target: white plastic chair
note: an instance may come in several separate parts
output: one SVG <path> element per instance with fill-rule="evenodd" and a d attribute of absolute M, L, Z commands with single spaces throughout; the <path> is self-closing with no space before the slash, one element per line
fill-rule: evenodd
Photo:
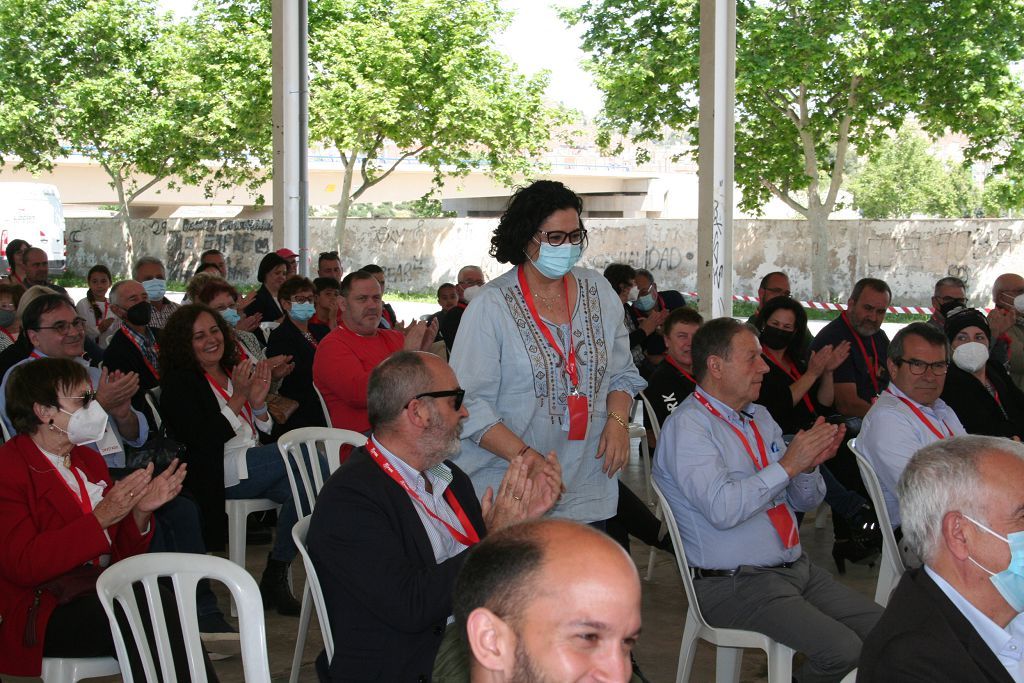
<path fill-rule="evenodd" d="M 11 434 L 5 419 L 0 416 L 0 433 L 2 431 L 3 441 L 5 443 L 11 439 Z"/>
<path fill-rule="evenodd" d="M 115 615 L 115 602 L 124 611 L 148 682 L 157 681 L 157 668 L 145 631 L 134 584 L 141 583 L 149 612 L 149 620 L 155 640 L 160 672 L 164 681 L 187 680 L 199 683 L 207 681 L 198 626 L 196 602 L 196 586 L 201 579 L 208 578 L 223 583 L 229 590 L 239 610 L 239 626 L 244 680 L 248 683 L 270 683 L 263 605 L 259 589 L 254 579 L 243 569 L 233 563 L 215 556 L 180 553 L 152 553 L 127 558 L 111 565 L 97 580 L 97 592 L 111 624 L 117 653 L 125 683 L 134 683 L 125 642 Z M 189 664 L 189 674 L 175 671 L 164 610 L 158 583 L 159 577 L 170 577 Z"/>
<path fill-rule="evenodd" d="M 647 430 L 642 421 L 634 421 L 636 417 L 637 408 L 640 402 L 634 400 L 630 410 L 630 421 L 628 425 L 629 439 L 640 439 L 640 446 L 639 451 L 643 478 L 646 491 L 647 501 L 649 505 L 654 506 L 654 500 L 650 486 L 650 465 L 651 467 L 649 445 L 647 439 Z"/>
<path fill-rule="evenodd" d="M 316 394 L 320 404 L 325 422 L 325 425 L 329 428 L 333 426 L 329 410 L 321 392 L 313 382 L 313 388 Z"/>
<path fill-rule="evenodd" d="M 312 514 L 316 499 L 325 482 L 325 473 L 321 467 L 319 458 L 313 455 L 322 452 L 327 462 L 329 477 L 340 465 L 339 450 L 343 443 L 362 447 L 368 438 L 357 432 L 346 430 L 317 427 L 308 427 L 289 431 L 279 438 L 278 446 L 284 461 L 299 519 Z M 296 683 L 308 633 L 312 611 L 309 573 L 303 593 L 290 681 Z"/>
<path fill-rule="evenodd" d="M 906 569 L 892 527 L 881 485 L 872 466 L 856 449 L 856 439 L 851 439 L 847 444 L 854 454 L 862 477 L 878 518 L 883 540 L 882 555 L 879 567 L 879 574 L 874 599 L 877 604 L 885 607 L 892 592 Z"/>
<path fill-rule="evenodd" d="M 791 683 L 793 650 L 763 634 L 753 631 L 711 627 L 702 616 L 695 592 L 678 526 L 663 494 L 656 483 L 652 481 L 652 487 L 665 513 L 665 518 L 673 544 L 688 603 L 684 631 L 680 648 L 676 682 L 683 683 L 689 680 L 698 640 L 704 640 L 716 646 L 716 682 L 721 683 L 738 683 L 742 660 L 743 648 L 756 648 L 765 651 L 768 659 L 768 683 Z"/>
<path fill-rule="evenodd" d="M 307 630 L 310 616 L 307 610 L 307 603 L 306 596 L 311 595 L 321 630 L 327 662 L 331 662 L 334 652 L 334 645 L 332 632 L 321 586 L 315 568 L 309 555 L 306 540 L 308 532 L 311 516 L 299 519 L 292 529 L 292 536 L 301 556 L 306 575 L 306 583 L 307 591 L 303 601 L 303 611 Z M 295 683 L 298 679 L 298 671 L 301 664 L 301 656 L 302 650 L 297 648 L 290 679 L 290 683 Z M 303 646 L 306 633 L 303 633 Z"/>
<path fill-rule="evenodd" d="M 161 388 L 158 386 L 152 388 L 145 392 L 145 400 L 153 416 L 154 420 L 153 426 L 155 430 L 160 430 L 162 426 L 162 419 L 159 406 L 161 392 Z"/>
<path fill-rule="evenodd" d="M 660 438 L 660 434 L 661 428 L 656 415 L 653 405 L 641 390 L 639 397 L 644 407 L 644 414 L 656 441 Z M 649 554 L 648 566 L 646 576 L 647 581 L 653 580 L 653 572 L 658 548 L 651 546 Z M 660 505 L 655 500 L 655 517 L 664 524 L 663 511 Z M 646 480 L 649 497 L 653 497 L 651 486 L 651 481 L 650 472 L 648 469 Z M 661 533 L 661 527 L 659 527 L 659 537 Z"/>
<path fill-rule="evenodd" d="M 280 508 L 280 504 L 268 499 L 226 499 L 225 507 L 228 518 L 228 535 L 229 559 L 241 567 L 245 568 L 246 550 L 247 518 L 250 514 L 272 510 Z"/>
<path fill-rule="evenodd" d="M 109 657 L 81 658 L 63 658 L 43 657 L 41 677 L 43 683 L 75 683 L 80 680 L 118 675 L 121 671 L 117 660 Z"/>

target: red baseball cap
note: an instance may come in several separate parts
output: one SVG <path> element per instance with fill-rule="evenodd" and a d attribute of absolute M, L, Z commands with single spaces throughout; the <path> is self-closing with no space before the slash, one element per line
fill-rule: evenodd
<path fill-rule="evenodd" d="M 299 255 L 287 248 L 282 248 L 275 251 L 275 253 L 282 257 L 286 259 L 297 259 Z"/>

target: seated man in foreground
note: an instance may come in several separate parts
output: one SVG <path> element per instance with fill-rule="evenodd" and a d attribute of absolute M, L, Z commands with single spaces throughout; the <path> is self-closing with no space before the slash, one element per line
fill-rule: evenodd
<path fill-rule="evenodd" d="M 488 532 L 545 513 L 554 505 L 561 487 L 560 475 L 545 481 L 545 485 L 534 488 L 521 457 L 514 459 L 497 492 L 488 489 L 480 502 L 467 475 L 446 459 L 459 453 L 461 423 L 468 415 L 454 372 L 441 360 L 427 353 L 399 352 L 382 362 L 371 374 L 368 389 L 368 410 L 373 432 L 365 447 L 358 448 L 324 486 L 313 514 L 308 537 L 309 552 L 320 579 L 336 647 L 330 666 L 330 681 L 429 681 L 437 655 L 439 660 L 459 641 L 455 629 L 449 629 L 454 582 L 470 547 Z M 557 460 L 552 452 L 549 457 L 557 471 Z"/>
<path fill-rule="evenodd" d="M 758 396 L 763 375 L 768 371 L 752 328 L 728 317 L 708 321 L 694 336 L 691 354 L 697 389 L 667 418 L 657 448 L 652 475 L 668 502 L 679 528 L 703 614 L 712 626 L 758 631 L 808 656 L 798 678 L 802 682 L 837 681 L 857 665 L 862 642 L 881 615 L 881 608 L 869 599 L 834 581 L 829 573 L 813 565 L 802 550 L 794 512 L 814 509 L 824 497 L 825 485 L 816 466 L 833 457 L 846 431 L 819 418 L 812 428 L 798 433 L 787 448 L 782 432 L 763 406 L 752 403 Z"/>
<path fill-rule="evenodd" d="M 641 622 L 641 588 L 635 565 L 623 549 L 595 529 L 573 522 L 552 519 L 523 523 L 495 533 L 471 551 L 455 586 L 455 614 L 460 634 L 466 639 L 470 651 L 472 683 L 501 683 L 517 681 L 571 681 L 594 680 L 625 683 L 632 675 L 630 654 L 639 637 Z"/>
<path fill-rule="evenodd" d="M 964 436 L 932 443 L 914 454 L 898 483 L 905 539 L 925 563 L 923 567 L 906 571 L 877 626 L 865 642 L 857 681 L 978 681 L 1007 682 L 1024 680 L 1024 620 L 1019 616 L 1024 607 L 1024 579 L 1021 575 L 1024 520 L 1024 446 L 999 437 Z"/>

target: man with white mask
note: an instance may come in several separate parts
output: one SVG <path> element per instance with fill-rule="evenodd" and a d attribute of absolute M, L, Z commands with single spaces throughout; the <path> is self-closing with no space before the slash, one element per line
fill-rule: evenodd
<path fill-rule="evenodd" d="M 450 354 L 462 317 L 463 313 L 470 302 L 480 291 L 487 281 L 481 268 L 475 265 L 465 265 L 458 271 L 455 289 L 458 296 L 458 303 L 439 317 L 439 334 L 444 340 Z"/>
<path fill-rule="evenodd" d="M 951 357 L 950 347 L 944 334 L 928 323 L 919 322 L 908 325 L 897 333 L 888 346 L 887 365 L 890 382 L 867 413 L 857 440 L 857 448 L 872 466 L 879 479 L 893 528 L 900 538 L 901 513 L 896 494 L 897 483 L 912 455 L 925 445 L 966 433 L 956 413 L 941 398 Z"/>
<path fill-rule="evenodd" d="M 1024 572 L 1024 446 L 1005 439 L 979 436 L 967 436 L 935 442 L 915 453 L 899 481 L 899 492 L 906 543 L 925 560 L 923 568 L 907 570 L 896 588 L 880 621 L 864 643 L 859 664 L 857 681 L 981 681 L 997 683 L 1024 680 Z"/>
<path fill-rule="evenodd" d="M 968 433 L 1020 439 L 1024 437 L 1024 394 L 1013 382 L 1002 364 L 990 357 L 989 348 L 992 334 L 988 322 L 980 310 L 958 307 L 946 312 L 946 334 L 951 344 L 953 364 L 950 368 L 941 397 L 955 412 Z"/>

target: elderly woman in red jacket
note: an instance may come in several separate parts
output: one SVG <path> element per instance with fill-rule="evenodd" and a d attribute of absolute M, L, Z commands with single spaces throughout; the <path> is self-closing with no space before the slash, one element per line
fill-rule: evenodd
<path fill-rule="evenodd" d="M 110 627 L 93 585 L 101 569 L 120 559 L 145 552 L 151 539 L 151 513 L 180 492 L 186 469 L 174 463 L 162 475 L 153 478 L 152 467 L 135 472 L 114 484 L 99 452 L 83 445 L 99 440 L 108 418 L 94 397 L 85 367 L 72 360 L 45 358 L 19 367 L 7 383 L 7 412 L 19 434 L 0 449 L 0 613 L 0 673 L 18 676 L 39 676 L 43 657 L 84 657 L 116 655 Z M 57 604 L 61 586 L 67 593 L 63 604 Z"/>

